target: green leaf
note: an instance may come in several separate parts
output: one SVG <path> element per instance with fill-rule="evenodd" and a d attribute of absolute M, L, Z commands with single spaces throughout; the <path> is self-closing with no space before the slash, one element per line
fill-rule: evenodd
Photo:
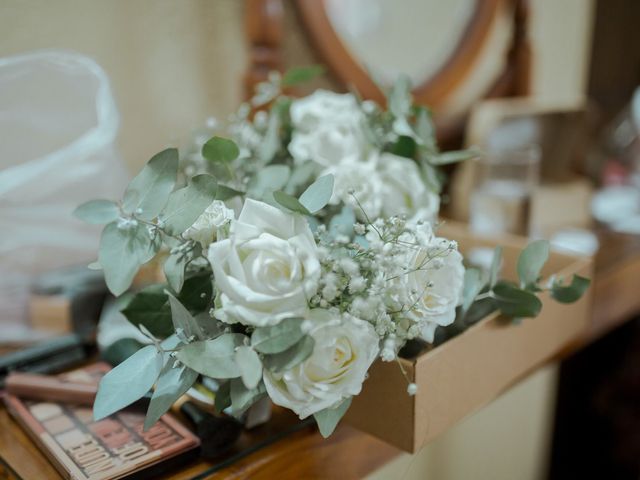
<path fill-rule="evenodd" d="M 210 272 L 206 271 L 193 274 L 186 279 L 178 298 L 185 307 L 192 312 L 201 312 L 208 309 L 212 297 L 213 291 L 212 280 Z"/>
<path fill-rule="evenodd" d="M 122 409 L 141 398 L 149 391 L 156 381 L 163 365 L 163 358 L 154 345 L 149 345 L 136 352 L 130 357 L 110 371 L 101 379 L 93 408 L 94 420 L 98 421 Z"/>
<path fill-rule="evenodd" d="M 171 294 L 167 293 L 170 305 L 173 325 L 175 330 L 181 329 L 186 337 L 189 338 L 194 337 L 199 340 L 203 340 L 207 337 L 205 334 L 189 311 L 184 307 L 180 301 Z"/>
<path fill-rule="evenodd" d="M 272 161 L 275 156 L 278 152 L 281 146 L 280 132 L 281 122 L 280 108 L 275 108 L 277 104 L 270 111 L 267 128 L 258 152 L 259 159 L 262 165 L 265 165 Z"/>
<path fill-rule="evenodd" d="M 264 356 L 263 363 L 265 368 L 276 373 L 280 373 L 291 369 L 303 362 L 313 353 L 315 342 L 311 336 L 305 335 L 302 339 L 292 346 L 282 352 Z"/>
<path fill-rule="evenodd" d="M 437 146 L 435 136 L 435 129 L 430 112 L 425 107 L 419 106 L 416 110 L 415 132 L 422 144 L 429 152 L 433 153 L 437 152 Z"/>
<path fill-rule="evenodd" d="M 530 243 L 520 254 L 517 263 L 517 271 L 522 288 L 532 288 L 537 284 L 541 271 L 549 256 L 549 242 L 545 240 L 538 240 Z"/>
<path fill-rule="evenodd" d="M 325 71 L 324 67 L 320 65 L 310 65 L 312 66 L 298 67 L 294 67 L 287 70 L 283 75 L 281 82 L 282 87 L 288 87 L 307 82 L 324 73 Z"/>
<path fill-rule="evenodd" d="M 200 373 L 207 376 L 218 379 L 235 378 L 240 376 L 241 372 L 235 361 L 235 348 L 243 345 L 245 336 L 237 333 L 228 333 L 211 340 L 194 342 L 187 345 L 178 351 L 176 355 L 178 359 L 186 365 Z"/>
<path fill-rule="evenodd" d="M 235 355 L 235 359 L 241 371 L 241 377 L 244 384 L 248 389 L 255 389 L 262 378 L 262 364 L 258 355 L 251 347 L 245 346 L 241 346 L 237 348 Z"/>
<path fill-rule="evenodd" d="M 320 177 L 305 190 L 299 198 L 299 202 L 308 212 L 315 213 L 325 207 L 328 203 L 332 195 L 334 186 L 334 176 L 331 174 Z"/>
<path fill-rule="evenodd" d="M 493 297 L 499 310 L 505 315 L 509 317 L 516 318 L 535 317 L 540 313 L 542 306 L 540 299 L 532 292 L 520 289 L 516 286 L 512 284 L 504 282 L 497 283 L 493 290 Z"/>
<path fill-rule="evenodd" d="M 214 401 L 214 405 L 217 412 L 222 413 L 226 409 L 231 406 L 231 381 L 227 381 L 220 384 L 219 388 L 215 393 Z"/>
<path fill-rule="evenodd" d="M 356 222 L 355 214 L 352 208 L 348 206 L 343 206 L 339 214 L 334 215 L 329 222 L 329 231 L 332 236 L 341 235 L 352 237 L 354 233 L 354 225 Z"/>
<path fill-rule="evenodd" d="M 394 83 L 388 94 L 387 99 L 388 107 L 392 114 L 397 118 L 405 118 L 410 112 L 412 103 L 411 90 L 411 83 L 409 77 L 405 75 L 400 75 Z"/>
<path fill-rule="evenodd" d="M 287 194 L 282 191 L 273 191 L 273 196 L 277 203 L 283 207 L 291 211 L 305 215 L 311 215 L 311 213 L 305 206 L 301 204 L 299 200 L 292 196 Z"/>
<path fill-rule="evenodd" d="M 170 365 L 174 362 L 168 362 L 157 381 L 156 387 L 151 399 L 144 422 L 144 431 L 148 430 L 155 423 L 169 410 L 174 403 L 192 387 L 198 377 L 198 373 L 191 369 L 183 366 L 179 368 L 174 368 Z"/>
<path fill-rule="evenodd" d="M 105 227 L 102 233 L 99 252 L 99 263 L 103 268 L 107 285 L 110 291 L 117 296 L 121 294 L 129 288 L 141 264 L 148 260 L 151 241 L 148 230 L 144 225 L 134 224 L 119 226 L 119 222 L 112 222 Z"/>
<path fill-rule="evenodd" d="M 267 194 L 282 188 L 286 185 L 290 175 L 290 168 L 286 165 L 270 165 L 260 170 L 250 181 L 248 187 L 247 195 L 258 200 L 264 200 L 267 196 Z"/>
<path fill-rule="evenodd" d="M 230 394 L 232 410 L 234 416 L 238 416 L 243 413 L 257 401 L 266 395 L 266 389 L 263 383 L 260 383 L 255 389 L 249 389 L 246 387 L 241 379 L 232 379 L 230 382 Z"/>
<path fill-rule="evenodd" d="M 464 276 L 463 295 L 462 310 L 466 313 L 474 302 L 477 296 L 483 287 L 483 283 L 481 279 L 481 274 L 479 270 L 474 268 L 469 268 L 465 270 Z"/>
<path fill-rule="evenodd" d="M 188 259 L 186 255 L 182 253 L 172 254 L 167 257 L 163 266 L 163 270 L 169 286 L 176 292 L 180 292 L 182 290 L 185 276 L 185 270 Z"/>
<path fill-rule="evenodd" d="M 245 192 L 239 191 L 227 186 L 218 184 L 217 188 L 216 199 L 217 200 L 225 201 L 237 196 L 245 195 Z"/>
<path fill-rule="evenodd" d="M 337 407 L 330 409 L 324 409 L 314 414 L 314 417 L 319 428 L 321 434 L 323 438 L 327 438 L 332 434 L 341 418 L 342 418 L 348 409 L 351 403 L 351 396 L 341 402 Z"/>
<path fill-rule="evenodd" d="M 217 187 L 217 182 L 213 176 L 205 174 L 201 174 L 192 177 L 189 184 L 185 187 L 173 192 L 170 196 L 161 218 L 165 229 L 171 234 L 176 235 L 182 233 L 193 224 L 204 211 L 216 199 Z"/>
<path fill-rule="evenodd" d="M 492 288 L 496 284 L 498 279 L 498 275 L 502 262 L 502 246 L 496 246 L 494 250 L 492 261 L 489 272 L 489 287 Z"/>
<path fill-rule="evenodd" d="M 302 320 L 301 318 L 288 318 L 273 326 L 261 327 L 256 328 L 251 337 L 251 343 L 254 349 L 261 353 L 268 354 L 280 353 L 291 347 L 301 339 L 304 335 L 300 327 Z"/>
<path fill-rule="evenodd" d="M 492 313 L 497 309 L 496 301 L 492 298 L 483 298 L 472 303 L 470 307 L 466 313 L 464 317 L 464 323 L 467 327 L 472 325 L 483 319 Z"/>
<path fill-rule="evenodd" d="M 395 143 L 392 144 L 389 150 L 392 154 L 410 159 L 414 158 L 417 146 L 414 139 L 406 135 L 400 135 Z"/>
<path fill-rule="evenodd" d="M 156 338 L 165 338 L 174 333 L 174 329 L 168 296 L 165 292 L 165 286 L 160 284 L 148 286 L 136 293 L 128 303 L 121 311 L 131 324 L 137 327 L 143 324 Z M 202 312 L 207 310 L 212 296 L 212 284 L 210 274 L 206 271 L 192 276 L 186 279 L 182 290 L 177 299 L 191 312 Z M 196 318 L 196 323 L 203 329 L 210 333 L 211 328 L 204 329 L 202 323 Z M 208 326 L 214 327 L 215 322 L 208 318 Z"/>
<path fill-rule="evenodd" d="M 85 222 L 92 224 L 105 224 L 110 223 L 118 219 L 120 215 L 119 207 L 116 203 L 108 200 L 102 200 L 93 200 L 83 203 L 74 210 L 73 215 Z"/>
<path fill-rule="evenodd" d="M 150 220 L 158 216 L 166 203 L 168 198 L 176 183 L 178 166 L 178 151 L 174 147 L 163 151 L 151 158 L 147 164 L 141 171 L 129 184 L 125 192 L 123 202 L 123 210 L 129 214 L 135 214 L 144 220 Z"/>
<path fill-rule="evenodd" d="M 433 165 L 439 166 L 451 164 L 456 163 L 478 157 L 479 153 L 476 149 L 470 149 L 469 150 L 453 151 L 445 152 L 434 155 L 429 156 L 429 162 Z"/>
<path fill-rule="evenodd" d="M 145 326 L 156 338 L 165 338 L 174 333 L 174 328 L 172 323 L 171 312 L 163 285 L 152 285 L 135 294 L 130 302 L 121 311 L 130 322 L 137 327 L 141 325 Z"/>
<path fill-rule="evenodd" d="M 284 191 L 291 195 L 295 194 L 301 187 L 309 183 L 314 176 L 319 166 L 314 161 L 308 161 L 294 168 L 285 187 Z"/>
<path fill-rule="evenodd" d="M 222 137 L 214 136 L 205 143 L 202 148 L 202 154 L 204 158 L 212 162 L 221 163 L 230 163 L 238 158 L 240 152 L 238 147 L 234 141 Z"/>
<path fill-rule="evenodd" d="M 574 274 L 570 285 L 564 287 L 562 284 L 554 282 L 551 288 L 551 296 L 560 303 L 572 303 L 581 298 L 591 283 L 590 279 Z"/>

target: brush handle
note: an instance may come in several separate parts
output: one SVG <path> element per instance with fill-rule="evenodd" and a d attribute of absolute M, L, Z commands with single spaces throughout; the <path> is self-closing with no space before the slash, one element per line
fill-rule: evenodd
<path fill-rule="evenodd" d="M 7 393 L 21 398 L 25 398 L 55 402 L 72 403 L 84 405 L 89 405 L 93 404 L 97 391 L 97 386 L 92 384 L 76 383 L 63 381 L 53 376 L 28 373 L 13 372 L 7 376 L 5 385 Z"/>

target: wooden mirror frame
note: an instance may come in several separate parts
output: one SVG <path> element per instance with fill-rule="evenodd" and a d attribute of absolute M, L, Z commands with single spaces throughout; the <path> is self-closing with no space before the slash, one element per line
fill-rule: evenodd
<path fill-rule="evenodd" d="M 511 4 L 513 8 L 513 25 L 511 42 L 503 70 L 482 98 L 521 96 L 529 93 L 531 54 L 528 39 L 528 0 L 477 0 L 475 12 L 454 52 L 440 69 L 422 84 L 414 88 L 413 93 L 417 103 L 427 105 L 436 110 L 443 105 L 470 72 L 476 59 L 489 35 L 494 20 L 501 6 Z M 337 80 L 346 87 L 354 87 L 363 97 L 384 104 L 384 96 L 363 67 L 351 56 L 331 24 L 326 12 L 323 0 L 292 0 L 295 4 L 307 35 L 323 61 Z M 265 79 L 269 71 L 276 69 L 281 71 L 284 64 L 281 49 L 284 26 L 284 13 L 282 0 L 246 0 L 245 21 L 250 48 L 249 55 L 249 68 L 245 77 L 245 84 L 247 95 L 251 93 L 255 84 Z M 439 139 L 445 148 L 458 146 L 462 140 L 467 115 L 462 115 L 455 118 L 436 118 Z"/>

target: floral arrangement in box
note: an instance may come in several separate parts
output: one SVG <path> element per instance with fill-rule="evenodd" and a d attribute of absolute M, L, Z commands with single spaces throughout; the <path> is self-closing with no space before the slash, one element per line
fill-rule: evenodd
<path fill-rule="evenodd" d="M 544 287 L 539 285 L 539 274 L 549 252 L 545 241 L 532 242 L 522 253 L 518 267 L 520 284 L 499 281 L 499 248 L 489 272 L 465 268 L 455 241 L 437 236 L 436 224 L 442 178 L 439 166 L 477 155 L 473 151 L 439 152 L 429 111 L 412 103 L 408 81 L 401 79 L 389 90 L 387 109 L 353 95 L 320 91 L 296 100 L 283 94 L 282 89 L 308 77 L 314 72 L 298 68 L 259 85 L 256 96 L 230 119 L 225 135 L 213 136 L 198 149 L 180 156 L 175 148 L 157 153 L 128 186 L 121 201 L 95 200 L 79 206 L 75 214 L 87 222 L 105 224 L 96 267 L 103 269 L 108 287 L 117 296 L 127 291 L 140 267 L 153 259 L 162 262 L 167 284 L 149 286 L 135 293 L 122 311 L 151 341 L 102 379 L 94 407 L 95 418 L 103 418 L 133 403 L 155 386 L 145 424 L 151 426 L 202 375 L 217 380 L 216 408 L 239 416 L 263 396 L 305 418 L 313 414 L 323 435 L 330 435 L 365 380 L 374 360 L 394 361 L 409 341 L 433 342 L 435 333 L 458 319 L 497 310 L 512 318 L 535 317 L 542 306 L 535 293 L 547 288 L 559 302 L 574 302 L 588 286 L 588 280 L 577 276 L 566 286 L 559 279 Z M 406 394 L 414 394 L 417 386 L 409 383 Z"/>

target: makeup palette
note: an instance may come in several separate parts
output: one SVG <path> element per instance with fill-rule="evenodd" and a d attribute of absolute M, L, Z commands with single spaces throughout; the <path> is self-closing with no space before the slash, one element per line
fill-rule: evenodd
<path fill-rule="evenodd" d="M 138 472 L 137 478 L 153 478 L 144 472 L 151 473 L 150 468 L 184 455 L 199 446 L 199 439 L 169 414 L 164 415 L 150 430 L 143 431 L 145 413 L 133 409 L 125 410 L 97 422 L 93 420 L 92 407 L 67 403 L 22 400 L 12 395 L 7 395 L 5 401 L 9 410 L 66 479 L 99 480 L 120 479 Z M 60 376 L 70 381 L 94 383 L 109 370 L 109 365 L 100 363 Z"/>

